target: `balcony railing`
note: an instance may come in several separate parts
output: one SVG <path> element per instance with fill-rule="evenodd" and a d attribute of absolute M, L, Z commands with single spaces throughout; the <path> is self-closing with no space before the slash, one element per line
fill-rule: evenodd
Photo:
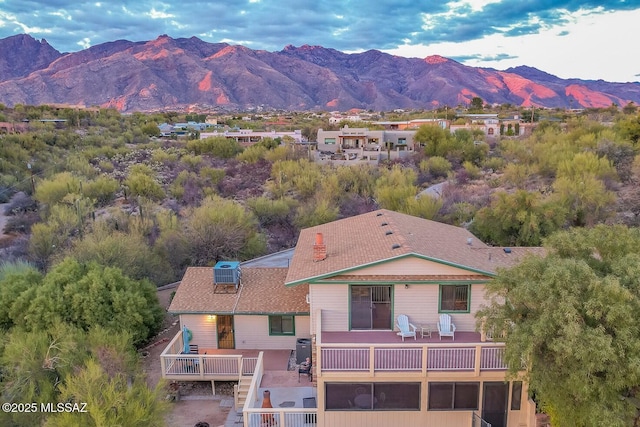
<path fill-rule="evenodd" d="M 494 343 L 471 346 L 465 344 L 461 347 L 451 347 L 453 344 L 412 344 L 400 346 L 392 344 L 332 344 L 318 346 L 320 358 L 319 365 L 319 372 L 344 371 L 362 371 L 366 372 L 395 371 L 468 371 L 503 370 L 507 369 L 502 357 L 504 349 L 500 344 Z"/>
<path fill-rule="evenodd" d="M 504 361 L 504 344 L 495 342 L 445 342 L 362 343 L 333 342 L 323 343 L 322 338 L 321 312 L 316 317 L 316 369 L 317 375 L 329 374 L 333 372 L 367 372 L 372 373 L 385 371 L 404 372 L 420 372 L 425 375 L 432 371 L 465 371 L 474 372 L 477 376 L 481 371 L 506 370 L 507 366 Z M 361 337 L 356 332 L 353 337 Z"/>

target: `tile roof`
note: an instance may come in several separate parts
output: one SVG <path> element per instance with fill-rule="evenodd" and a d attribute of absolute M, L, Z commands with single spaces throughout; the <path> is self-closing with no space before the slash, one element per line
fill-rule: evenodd
<path fill-rule="evenodd" d="M 412 254 L 448 264 L 452 264 L 473 271 L 491 275 L 495 274 L 499 268 L 515 266 L 527 254 L 544 255 L 544 248 L 514 248 L 508 253 L 502 248 L 488 246 L 467 230 L 463 228 L 383 209 L 305 229 L 301 231 L 285 282 L 288 285 L 294 285 L 327 275 L 336 274 L 361 266 Z M 313 247 L 317 233 L 322 233 L 327 255 L 326 259 L 313 262 Z"/>
<path fill-rule="evenodd" d="M 186 272 L 175 294 L 168 311 L 172 313 L 209 313 L 232 314 L 279 313 L 309 313 L 309 306 L 306 302 L 306 296 L 308 292 L 308 285 L 292 288 L 288 288 L 283 285 L 287 272 L 287 268 L 258 268 L 246 267 L 242 268 L 241 285 L 238 293 L 214 293 L 213 276 L 213 269 L 209 267 L 189 267 Z"/>

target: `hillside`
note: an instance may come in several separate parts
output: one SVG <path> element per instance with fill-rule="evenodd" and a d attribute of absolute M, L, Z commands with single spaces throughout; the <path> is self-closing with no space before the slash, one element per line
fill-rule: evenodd
<path fill-rule="evenodd" d="M 66 104 L 117 108 L 121 112 L 184 109 L 196 105 L 206 109 L 245 110 L 258 107 L 294 110 L 344 110 L 355 108 L 387 111 L 398 108 L 414 108 L 427 109 L 468 104 L 473 97 L 481 97 L 486 103 L 555 108 L 604 108 L 614 104 L 623 106 L 630 102 L 640 103 L 640 83 L 614 83 L 573 79 L 561 79 L 536 69 L 524 66 L 501 71 L 493 69 L 470 67 L 440 56 L 431 56 L 425 59 L 397 57 L 374 50 L 356 54 L 348 54 L 319 46 L 288 46 L 278 52 L 270 52 L 222 43 L 207 43 L 195 37 L 174 39 L 165 35 L 146 42 L 115 41 L 98 45 L 78 52 L 63 54 L 51 47 L 45 40 L 39 41 L 27 35 L 18 35 L 0 40 L 0 102 L 8 106 L 17 105 Z"/>

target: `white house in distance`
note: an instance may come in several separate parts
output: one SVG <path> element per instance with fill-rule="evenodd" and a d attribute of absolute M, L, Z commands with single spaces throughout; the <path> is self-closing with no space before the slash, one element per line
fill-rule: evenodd
<path fill-rule="evenodd" d="M 379 210 L 302 230 L 288 268 L 243 268 L 238 284 L 215 285 L 215 269 L 189 268 L 169 309 L 190 329 L 189 337 L 179 333 L 161 355 L 163 374 L 167 379 L 210 380 L 234 377 L 250 382 L 243 407 L 245 427 L 260 426 L 266 412 L 282 426 L 344 426 L 386 427 L 391 425 L 414 426 L 470 426 L 483 420 L 495 427 L 535 427 L 535 403 L 529 398 L 527 382 L 506 379 L 506 367 L 501 357 L 505 344 L 494 342 L 477 328 L 476 312 L 485 301 L 485 286 L 496 274 L 497 268 L 515 266 L 527 255 L 543 255 L 543 248 L 489 247 L 465 229 L 386 210 Z M 258 392 L 264 371 L 261 359 L 238 357 L 233 373 L 219 371 L 220 349 L 230 343 L 228 325 L 232 325 L 235 349 L 293 349 L 294 339 L 310 338 L 315 408 L 295 402 L 295 407 L 262 409 Z M 437 326 L 448 318 L 456 327 L 447 335 Z M 401 335 L 399 320 L 406 316 L 410 325 Z M 197 352 L 189 356 L 188 344 L 198 345 Z M 230 263 L 228 269 L 232 271 L 239 265 Z"/>
<path fill-rule="evenodd" d="M 223 137 L 233 139 L 241 145 L 247 147 L 255 144 L 266 138 L 274 139 L 278 138 L 282 139 L 286 137 L 292 138 L 294 143 L 299 144 L 306 142 L 304 138 L 301 130 L 287 131 L 256 131 L 249 129 L 240 129 L 238 130 L 231 130 L 208 132 L 204 132 L 200 134 L 200 139 L 203 139 L 213 137 Z"/>

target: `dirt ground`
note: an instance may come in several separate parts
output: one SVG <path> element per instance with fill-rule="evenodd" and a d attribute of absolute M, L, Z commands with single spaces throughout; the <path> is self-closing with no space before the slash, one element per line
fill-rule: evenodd
<path fill-rule="evenodd" d="M 166 420 L 168 427 L 193 427 L 199 422 L 206 422 L 211 427 L 223 426 L 231 409 L 230 405 L 233 399 L 231 386 L 227 383 L 216 383 L 216 397 L 212 396 L 211 382 L 185 382 L 180 384 L 180 400 L 171 403 L 172 409 Z M 146 373 L 148 382 L 151 387 L 155 387 L 161 380 L 161 372 L 160 355 L 169 342 L 179 330 L 178 318 L 166 313 L 161 332 L 152 340 L 150 345 L 144 348 L 141 352 L 143 356 L 143 368 Z M 167 309 L 174 289 L 158 290 L 158 298 L 163 308 Z"/>

